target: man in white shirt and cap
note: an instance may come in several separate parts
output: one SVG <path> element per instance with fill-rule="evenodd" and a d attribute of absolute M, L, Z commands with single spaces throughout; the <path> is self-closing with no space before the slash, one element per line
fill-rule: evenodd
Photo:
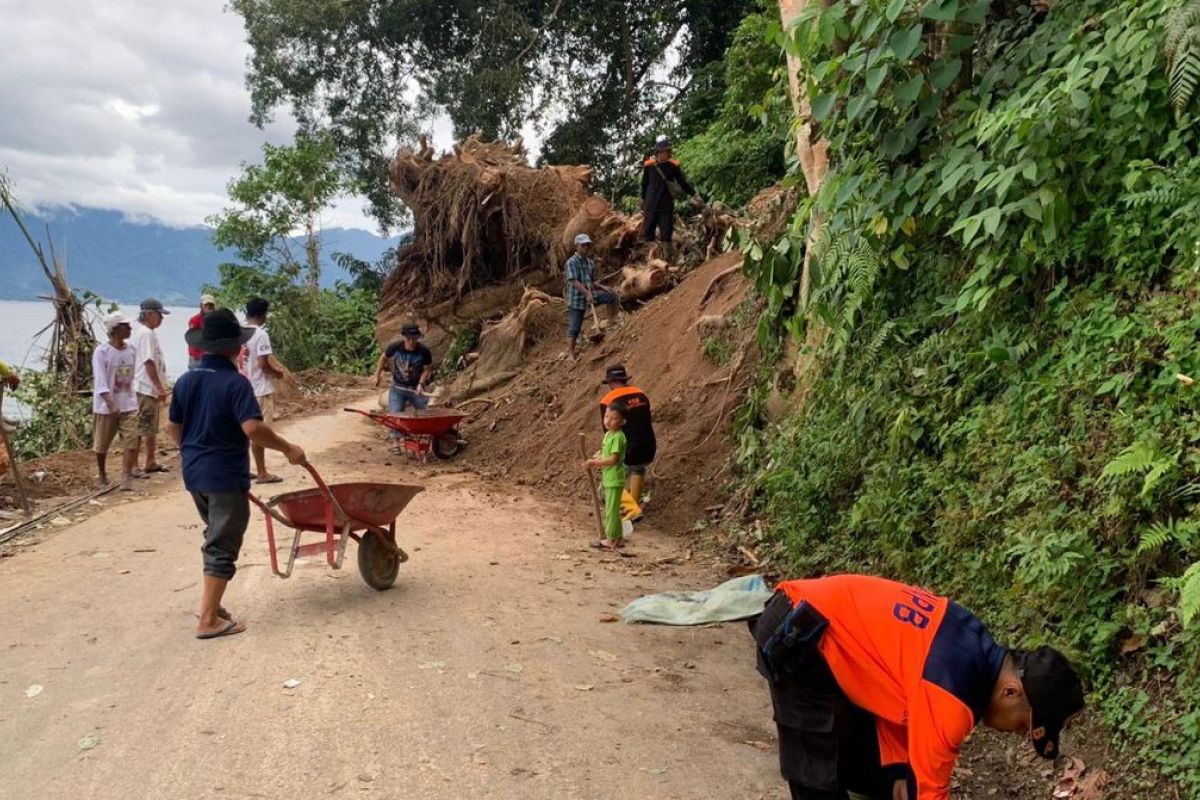
<path fill-rule="evenodd" d="M 104 316 L 104 325 L 109 339 L 95 349 L 92 357 L 94 433 L 93 450 L 96 457 L 99 485 L 106 486 L 110 483 L 106 469 L 108 453 L 114 442 L 122 452 L 122 490 L 132 491 L 129 481 L 134 478 L 137 458 L 137 419 L 138 403 L 134 388 L 136 358 L 134 350 L 128 343 L 132 330 L 130 320 L 118 311 Z"/>

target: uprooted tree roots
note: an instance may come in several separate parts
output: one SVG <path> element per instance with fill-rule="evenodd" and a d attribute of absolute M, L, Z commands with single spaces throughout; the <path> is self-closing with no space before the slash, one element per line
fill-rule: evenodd
<path fill-rule="evenodd" d="M 526 289 L 518 305 L 496 324 L 487 327 L 481 332 L 478 352 L 471 364 L 456 377 L 447 392 L 447 396 L 460 401 L 493 389 L 514 377 L 521 370 L 526 349 L 535 342 L 560 331 L 564 302 L 536 289 Z"/>
<path fill-rule="evenodd" d="M 392 185 L 414 216 L 414 241 L 399 253 L 399 264 L 384 290 L 400 289 L 410 297 L 420 294 L 429 300 L 458 299 L 473 288 L 510 279 L 530 271 L 554 269 L 568 255 L 560 243 L 561 233 L 587 198 L 593 171 L 586 167 L 568 166 L 535 169 L 527 165 L 522 145 L 484 142 L 472 137 L 438 160 L 426 145 L 416 152 L 402 148 L 391 167 Z"/>
<path fill-rule="evenodd" d="M 642 300 L 671 287 L 682 266 L 663 273 L 659 264 L 649 265 L 656 251 L 642 241 L 642 215 L 628 216 L 614 209 L 604 198 L 589 194 L 593 171 L 587 166 L 530 167 L 520 140 L 513 145 L 471 137 L 438 158 L 423 139 L 419 149 L 401 148 L 391 167 L 391 185 L 414 215 L 414 239 L 398 252 L 397 266 L 383 286 L 378 332 L 380 342 L 394 339 L 404 321 L 420 322 L 433 332 L 435 344 L 461 323 L 464 312 L 472 320 L 496 318 L 511 309 L 524 285 L 555 292 L 561 285 L 563 265 L 573 251 L 575 235 L 586 232 L 594 241 L 599 275 L 618 284 L 622 302 Z M 703 260 L 704 248 L 723 233 L 706 219 L 702 225 L 677 225 L 676 247 L 683 265 L 694 265 Z"/>

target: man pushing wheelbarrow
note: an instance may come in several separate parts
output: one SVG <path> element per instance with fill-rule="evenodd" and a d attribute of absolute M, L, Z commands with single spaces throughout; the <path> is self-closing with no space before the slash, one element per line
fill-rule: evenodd
<path fill-rule="evenodd" d="M 185 373 L 175 385 L 169 412 L 169 432 L 181 451 L 183 480 L 205 525 L 203 545 L 203 590 L 196 638 L 212 639 L 246 631 L 245 623 L 233 618 L 220 604 L 229 581 L 233 578 L 250 515 L 248 493 L 251 481 L 249 443 L 284 453 L 291 464 L 307 464 L 305 453 L 300 447 L 285 440 L 263 422 L 263 416 L 249 380 L 238 372 L 235 361 L 241 348 L 254 333 L 254 329 L 241 327 L 233 312 L 225 308 L 206 315 L 201 327 L 187 331 L 187 344 L 205 353 L 197 366 Z"/>

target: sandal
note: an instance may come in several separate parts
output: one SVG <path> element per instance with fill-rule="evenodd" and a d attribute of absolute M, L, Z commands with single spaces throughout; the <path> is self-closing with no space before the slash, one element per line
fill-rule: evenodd
<path fill-rule="evenodd" d="M 197 633 L 195 638 L 204 640 L 211 639 L 237 634 L 245 631 L 246 627 L 239 622 L 230 619 L 224 628 L 216 631 L 205 633 Z"/>

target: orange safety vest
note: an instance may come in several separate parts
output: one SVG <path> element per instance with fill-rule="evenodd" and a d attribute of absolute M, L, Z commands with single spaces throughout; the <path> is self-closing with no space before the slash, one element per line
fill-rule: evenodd
<path fill-rule="evenodd" d="M 925 590 L 881 578 L 858 575 L 841 575 L 818 579 L 789 581 L 777 585 L 794 607 L 804 600 L 829 621 L 817 648 L 850 702 L 875 716 L 882 766 L 909 764 L 917 782 L 917 800 L 947 800 L 952 772 L 962 743 L 984 714 L 1008 650 L 996 644 L 984 624 L 962 606 Z"/>

